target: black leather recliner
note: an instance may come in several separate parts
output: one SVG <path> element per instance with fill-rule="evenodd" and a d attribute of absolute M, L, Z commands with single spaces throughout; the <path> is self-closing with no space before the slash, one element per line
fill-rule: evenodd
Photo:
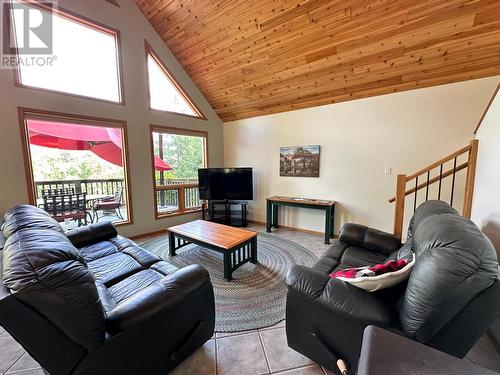
<path fill-rule="evenodd" d="M 312 267 L 294 266 L 287 275 L 288 288 L 286 314 L 286 331 L 289 346 L 330 369 L 334 369 L 338 358 L 346 359 L 352 368 L 356 368 L 361 346 L 363 331 L 368 324 L 385 328 L 458 357 L 463 357 L 486 330 L 492 322 L 500 316 L 500 275 L 496 252 L 492 245 L 475 224 L 463 217 L 446 203 L 439 201 L 429 201 L 422 204 L 416 211 L 410 223 L 407 243 L 401 247 L 398 239 L 390 234 L 355 224 L 346 224 L 342 229 L 338 239 Z M 408 281 L 392 288 L 370 293 L 342 281 L 329 278 L 330 273 L 344 268 L 363 266 L 407 256 L 409 251 L 414 251 L 416 259 L 414 267 Z"/>
<path fill-rule="evenodd" d="M 112 224 L 106 223 L 80 228 L 65 235 L 60 226 L 42 210 L 32 206 L 22 205 L 11 209 L 5 214 L 2 228 L 4 244 L 1 256 L 0 291 L 0 324 L 51 374 L 165 374 L 212 336 L 215 322 L 214 294 L 207 271 L 200 266 L 190 266 L 179 269 L 141 248 L 131 241 L 118 235 Z"/>

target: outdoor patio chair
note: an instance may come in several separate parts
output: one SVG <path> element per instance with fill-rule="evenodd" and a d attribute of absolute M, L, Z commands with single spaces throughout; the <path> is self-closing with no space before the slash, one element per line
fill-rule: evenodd
<path fill-rule="evenodd" d="M 98 212 L 101 211 L 105 212 L 106 211 L 110 212 L 111 210 L 115 215 L 122 220 L 124 219 L 122 214 L 120 210 L 123 205 L 122 203 L 124 186 L 120 186 L 116 191 L 114 197 L 109 198 L 100 200 L 95 202 L 93 209 L 94 217 L 93 222 L 98 222 L 99 218 Z M 105 216 L 104 213 L 101 217 Z"/>
<path fill-rule="evenodd" d="M 71 194 L 75 194 L 75 190 L 74 187 L 70 187 L 66 188 L 56 188 L 42 189 L 42 193 L 41 195 L 42 197 L 49 196 L 60 195 Z"/>
<path fill-rule="evenodd" d="M 80 193 L 76 194 L 70 194 L 46 196 L 43 197 L 44 202 L 43 209 L 51 215 L 57 222 L 63 222 L 66 220 L 74 220 L 78 222 L 78 226 L 82 225 L 87 225 L 86 193 Z"/>

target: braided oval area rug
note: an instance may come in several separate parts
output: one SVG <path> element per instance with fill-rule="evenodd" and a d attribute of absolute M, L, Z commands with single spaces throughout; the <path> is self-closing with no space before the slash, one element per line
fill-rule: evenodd
<path fill-rule="evenodd" d="M 141 246 L 178 267 L 182 267 L 193 264 L 200 264 L 208 270 L 214 288 L 216 311 L 215 332 L 234 332 L 267 327 L 277 323 L 285 318 L 285 307 L 287 287 L 285 282 L 286 274 L 292 265 L 297 264 L 309 266 L 313 264 L 317 258 L 312 252 L 294 242 L 266 233 L 258 233 L 258 264 L 247 263 L 233 272 L 233 280 L 229 282 L 224 280 L 222 254 L 196 245 L 189 245 L 177 250 L 177 255 L 173 257 L 168 255 L 168 239 L 166 235 L 141 242 Z"/>

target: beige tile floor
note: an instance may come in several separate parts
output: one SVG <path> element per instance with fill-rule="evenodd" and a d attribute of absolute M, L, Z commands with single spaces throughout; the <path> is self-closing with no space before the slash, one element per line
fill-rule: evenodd
<path fill-rule="evenodd" d="M 246 375 L 269 374 L 310 375 L 330 375 L 334 373 L 324 369 L 288 347 L 286 341 L 284 321 L 275 326 L 258 330 L 234 333 L 218 333 L 176 368 L 171 374 L 178 375 Z M 11 375 L 42 375 L 42 371 L 39 366 L 9 334 L 0 325 L 0 374 Z M 467 359 L 479 365 L 500 373 L 500 353 L 489 335 L 484 335 L 467 355 Z M 323 236 L 280 228 L 273 234 L 297 242 L 319 256 L 328 246 L 323 244 Z M 263 226 L 252 224 L 249 229 L 260 231 L 264 230 Z"/>

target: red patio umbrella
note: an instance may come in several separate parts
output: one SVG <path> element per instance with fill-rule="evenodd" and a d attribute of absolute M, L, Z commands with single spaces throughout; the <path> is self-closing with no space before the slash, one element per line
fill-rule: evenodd
<path fill-rule="evenodd" d="M 53 148 L 68 150 L 87 150 L 92 152 L 101 158 L 117 166 L 122 166 L 122 142 L 121 129 L 100 127 L 96 126 L 81 125 L 59 122 L 53 122 L 34 119 L 29 119 L 27 122 L 30 140 L 30 144 Z M 154 157 L 155 169 L 159 171 L 166 171 L 174 169 L 155 155 Z"/>

